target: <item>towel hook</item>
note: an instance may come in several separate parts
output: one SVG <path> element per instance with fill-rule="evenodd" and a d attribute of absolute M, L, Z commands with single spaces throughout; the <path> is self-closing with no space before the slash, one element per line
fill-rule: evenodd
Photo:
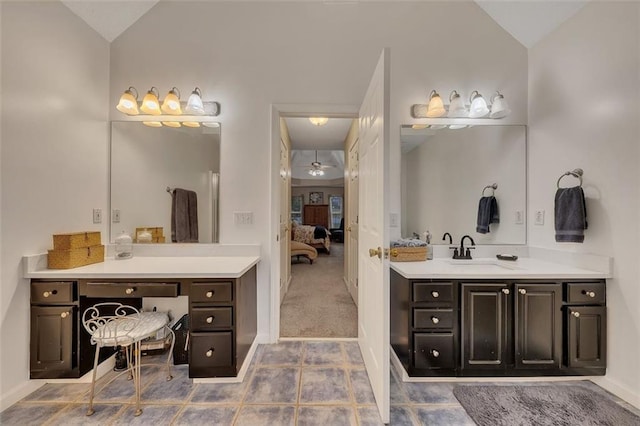
<path fill-rule="evenodd" d="M 573 176 L 579 179 L 579 185 L 581 188 L 583 181 L 582 177 L 583 175 L 583 170 L 580 168 L 576 168 L 575 170 L 569 171 L 566 172 L 559 177 L 557 181 L 557 186 L 558 190 L 560 187 L 560 183 L 561 179 L 565 176 Z"/>
<path fill-rule="evenodd" d="M 497 183 L 492 183 L 494 184 L 488 185 L 483 188 L 482 195 L 484 198 L 485 190 L 487 189 L 491 189 L 493 190 L 491 195 L 493 196 L 495 194 L 495 190 L 496 190 L 498 186 Z"/>
<path fill-rule="evenodd" d="M 167 191 L 170 195 L 171 194 L 173 193 L 173 189 L 168 186 L 166 188 L 166 193 Z"/>

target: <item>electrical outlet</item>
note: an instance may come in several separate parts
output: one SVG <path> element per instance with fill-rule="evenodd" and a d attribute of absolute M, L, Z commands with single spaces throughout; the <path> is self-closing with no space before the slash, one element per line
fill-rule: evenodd
<path fill-rule="evenodd" d="M 94 224 L 98 224 L 102 222 L 102 213 L 101 209 L 93 209 L 93 222 Z"/>
<path fill-rule="evenodd" d="M 120 210 L 118 209 L 114 209 L 112 213 L 112 222 L 115 223 L 119 223 L 120 221 Z"/>
<path fill-rule="evenodd" d="M 535 225 L 544 225 L 545 211 L 546 210 L 536 210 L 535 213 L 534 217 L 535 217 L 534 221 Z"/>
<path fill-rule="evenodd" d="M 515 212 L 515 224 L 523 224 L 524 222 L 524 214 L 522 210 L 518 210 L 516 211 Z"/>
<path fill-rule="evenodd" d="M 249 225 L 253 224 L 253 212 L 247 211 L 243 211 L 245 212 L 234 212 L 234 224 L 239 225 Z"/>

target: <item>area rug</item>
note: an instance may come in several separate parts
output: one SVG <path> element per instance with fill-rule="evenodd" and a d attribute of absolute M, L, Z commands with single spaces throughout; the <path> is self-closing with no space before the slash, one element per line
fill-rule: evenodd
<path fill-rule="evenodd" d="M 552 426 L 589 426 L 593 425 L 630 426 L 640 425 L 640 418 L 615 402 L 608 395 L 577 385 L 519 386 L 485 386 L 468 385 L 455 387 L 453 393 L 472 419 L 480 426 L 498 425 L 511 426 L 519 425 Z"/>

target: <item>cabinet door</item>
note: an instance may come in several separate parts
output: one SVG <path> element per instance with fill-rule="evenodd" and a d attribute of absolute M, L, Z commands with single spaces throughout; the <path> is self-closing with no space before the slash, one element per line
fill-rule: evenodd
<path fill-rule="evenodd" d="M 593 306 L 589 307 L 567 307 L 567 332 L 568 354 L 567 361 L 568 367 L 606 367 L 606 307 L 602 306 Z"/>
<path fill-rule="evenodd" d="M 30 365 L 31 371 L 49 371 L 53 374 L 46 377 L 56 377 L 58 372 L 67 372 L 73 369 L 74 326 L 76 327 L 77 308 L 73 306 L 31 306 L 31 328 Z"/>
<path fill-rule="evenodd" d="M 562 301 L 562 285 L 558 283 L 530 284 L 515 284 L 515 318 L 516 322 L 515 331 L 515 368 L 559 368 L 561 363 L 562 327 L 561 305 Z"/>
<path fill-rule="evenodd" d="M 510 291 L 508 283 L 484 284 L 468 284 L 462 283 L 463 296 L 462 313 L 462 369 L 505 369 L 513 352 L 508 350 L 510 342 L 509 336 L 510 321 L 506 321 L 510 316 Z"/>

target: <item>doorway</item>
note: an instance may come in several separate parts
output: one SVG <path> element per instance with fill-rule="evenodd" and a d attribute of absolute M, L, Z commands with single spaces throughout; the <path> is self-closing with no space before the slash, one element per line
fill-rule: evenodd
<path fill-rule="evenodd" d="M 281 237 L 289 239 L 289 251 L 281 250 L 280 334 L 280 338 L 357 338 L 357 289 L 351 289 L 349 284 L 357 280 L 349 277 L 349 264 L 357 263 L 357 257 L 350 258 L 358 250 L 353 248 L 354 240 L 349 238 L 349 212 L 357 209 L 357 202 L 352 203 L 353 185 L 358 182 L 352 178 L 353 167 L 351 163 L 358 130 L 357 119 L 345 117 L 325 117 L 319 120 L 314 116 L 286 117 L 280 119 L 281 147 L 281 163 L 288 157 L 288 164 L 281 164 L 281 174 L 290 178 L 282 180 L 281 195 L 281 211 L 287 223 L 280 228 L 291 230 Z"/>

